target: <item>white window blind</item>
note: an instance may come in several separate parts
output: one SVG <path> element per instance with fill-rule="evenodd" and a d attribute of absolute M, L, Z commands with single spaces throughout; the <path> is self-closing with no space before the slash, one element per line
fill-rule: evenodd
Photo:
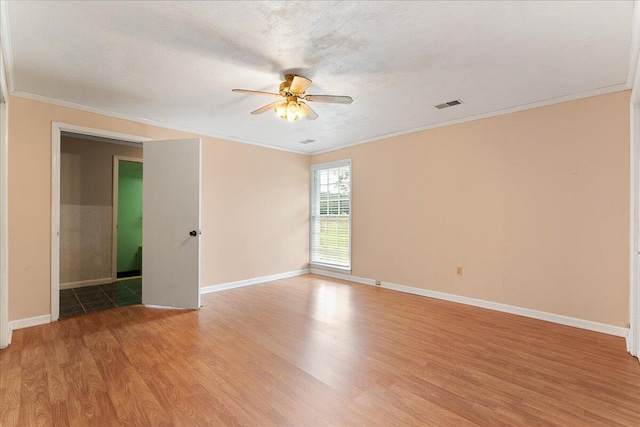
<path fill-rule="evenodd" d="M 320 265 L 343 269 L 351 269 L 351 160 L 344 160 L 336 162 L 314 165 L 311 169 L 311 197 L 310 264 Z"/>

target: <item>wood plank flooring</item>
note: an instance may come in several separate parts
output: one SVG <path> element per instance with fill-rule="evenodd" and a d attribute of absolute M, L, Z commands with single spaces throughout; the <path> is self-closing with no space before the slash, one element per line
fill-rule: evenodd
<path fill-rule="evenodd" d="M 640 364 L 625 352 L 624 339 L 521 317 L 312 275 L 307 275 L 264 284 L 204 295 L 201 311 L 187 311 L 136 306 L 124 307 L 62 320 L 52 324 L 15 331 L 11 347 L 0 352 L 0 426 L 115 426 L 286 425 L 309 426 L 512 426 L 537 425 L 588 426 L 640 426 Z"/>

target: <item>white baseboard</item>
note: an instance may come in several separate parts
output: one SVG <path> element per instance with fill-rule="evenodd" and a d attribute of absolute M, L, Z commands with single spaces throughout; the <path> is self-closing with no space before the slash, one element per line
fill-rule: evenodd
<path fill-rule="evenodd" d="M 382 282 L 381 286 L 385 288 L 418 295 L 489 309 L 551 322 L 617 336 L 624 337 L 628 337 L 628 329 L 623 327 L 616 326 L 580 319 L 562 315 L 515 306 L 483 300 L 412 287 L 404 286 L 386 282 Z"/>
<path fill-rule="evenodd" d="M 423 296 L 447 301 L 469 305 L 522 316 L 555 323 L 622 337 L 628 340 L 629 329 L 622 327 L 595 322 L 521 307 L 451 294 L 413 287 L 401 285 L 383 281 L 380 287 L 388 289 Z M 323 270 L 311 269 L 312 273 L 368 285 L 375 285 L 375 280 L 334 273 Z"/>
<path fill-rule="evenodd" d="M 309 273 L 310 269 L 304 269 L 293 271 L 255 278 L 221 284 L 204 287 L 201 288 L 201 294 L 205 294 L 215 292 L 262 283 L 292 277 L 303 275 Z"/>
<path fill-rule="evenodd" d="M 369 279 L 342 273 L 316 268 L 311 268 L 310 273 L 339 279 L 368 285 L 375 285 L 375 279 Z"/>
<path fill-rule="evenodd" d="M 628 328 L 590 321 L 526 308 L 467 297 L 418 288 L 395 284 L 387 282 L 382 282 L 381 287 L 387 289 L 448 301 L 489 309 L 579 328 L 626 338 L 628 347 L 629 343 Z M 376 280 L 327 271 L 316 268 L 299 270 L 211 286 L 201 288 L 201 294 L 205 294 L 230 289 L 262 283 L 311 273 L 353 282 L 373 286 Z M 14 320 L 9 322 L 9 342 L 10 344 L 13 330 L 50 323 L 52 315 L 43 315 L 30 318 Z"/>
<path fill-rule="evenodd" d="M 111 283 L 115 281 L 110 277 L 106 278 L 95 279 L 80 281 L 64 283 L 60 283 L 59 289 L 68 289 L 99 285 Z"/>
<path fill-rule="evenodd" d="M 29 318 L 14 320 L 9 322 L 10 333 L 12 334 L 13 331 L 19 329 L 35 326 L 51 323 L 51 316 L 51 314 L 43 315 Z"/>

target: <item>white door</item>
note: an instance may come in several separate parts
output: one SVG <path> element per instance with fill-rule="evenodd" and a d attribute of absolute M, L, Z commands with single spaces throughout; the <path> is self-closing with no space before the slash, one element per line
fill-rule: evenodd
<path fill-rule="evenodd" d="M 192 139 L 144 142 L 143 187 L 142 303 L 147 304 L 196 309 L 200 307 L 199 273 L 200 269 L 200 229 L 201 139 Z"/>

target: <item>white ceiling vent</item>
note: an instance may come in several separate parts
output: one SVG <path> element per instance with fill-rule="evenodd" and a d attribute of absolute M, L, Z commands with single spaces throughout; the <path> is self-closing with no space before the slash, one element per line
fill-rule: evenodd
<path fill-rule="evenodd" d="M 460 99 L 456 99 L 456 100 L 451 101 L 441 104 L 435 106 L 435 108 L 442 109 L 454 106 L 459 105 L 463 103 Z"/>
<path fill-rule="evenodd" d="M 308 144 L 316 141 L 312 139 L 307 139 L 299 142 L 301 144 Z"/>

